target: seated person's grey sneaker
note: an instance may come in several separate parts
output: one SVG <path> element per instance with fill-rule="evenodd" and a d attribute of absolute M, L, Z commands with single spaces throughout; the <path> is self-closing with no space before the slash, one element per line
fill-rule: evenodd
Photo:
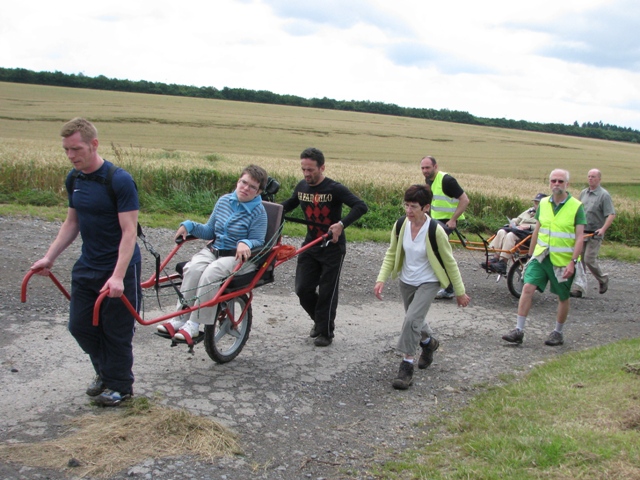
<path fill-rule="evenodd" d="M 439 341 L 433 337 L 429 337 L 432 339 L 426 345 L 421 343 L 422 352 L 419 358 L 418 365 L 418 369 L 424 369 L 428 367 L 432 364 L 433 360 L 433 355 L 435 351 L 439 348 Z"/>
<path fill-rule="evenodd" d="M 403 360 L 400 365 L 398 376 L 394 379 L 392 384 L 393 388 L 401 390 L 405 390 L 409 388 L 412 384 L 412 378 L 414 370 L 414 366 L 413 363 L 410 363 Z"/>
<path fill-rule="evenodd" d="M 503 335 L 502 338 L 504 340 L 511 343 L 522 344 L 524 336 L 524 331 L 517 328 L 507 334 Z"/>
<path fill-rule="evenodd" d="M 106 388 L 100 376 L 97 374 L 87 388 L 85 393 L 89 396 L 94 397 L 101 394 Z"/>
<path fill-rule="evenodd" d="M 563 334 L 555 330 L 550 333 L 549 338 L 545 341 L 545 345 L 550 346 L 556 346 L 563 345 L 564 341 L 563 340 Z"/>
<path fill-rule="evenodd" d="M 98 404 L 104 406 L 118 406 L 123 402 L 131 398 L 131 394 L 122 394 L 119 392 L 110 389 L 106 389 L 99 395 L 94 398 L 93 401 Z"/>

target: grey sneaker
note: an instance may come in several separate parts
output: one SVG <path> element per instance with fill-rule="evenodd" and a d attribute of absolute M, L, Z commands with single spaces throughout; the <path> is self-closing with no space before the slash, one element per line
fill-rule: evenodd
<path fill-rule="evenodd" d="M 436 295 L 435 299 L 450 299 L 454 298 L 455 294 L 453 292 L 449 292 L 444 289 L 440 289 Z"/>
<path fill-rule="evenodd" d="M 511 343 L 522 344 L 523 342 L 524 335 L 524 331 L 517 328 L 506 334 L 502 336 L 503 341 L 504 340 Z"/>
<path fill-rule="evenodd" d="M 431 365 L 433 361 L 433 355 L 435 351 L 439 348 L 439 342 L 436 338 L 432 337 L 427 345 L 421 344 L 422 352 L 419 358 L 418 365 L 418 369 L 425 369 Z"/>
<path fill-rule="evenodd" d="M 563 338 L 563 334 L 554 330 L 550 333 L 549 338 L 545 341 L 545 345 L 550 346 L 556 346 L 563 345 L 564 341 Z"/>
<path fill-rule="evenodd" d="M 122 394 L 114 390 L 106 389 L 99 395 L 92 400 L 99 405 L 106 406 L 118 406 L 123 402 L 131 398 L 131 394 Z"/>
<path fill-rule="evenodd" d="M 100 376 L 96 375 L 95 377 L 89 385 L 86 390 L 86 394 L 89 396 L 94 397 L 101 394 L 106 388 Z"/>
<path fill-rule="evenodd" d="M 412 378 L 414 370 L 414 364 L 410 363 L 403 360 L 400 365 L 398 376 L 394 379 L 392 384 L 393 388 L 401 390 L 405 390 L 409 388 L 412 384 Z"/>
<path fill-rule="evenodd" d="M 600 283 L 599 284 L 599 293 L 602 294 L 607 293 L 609 280 L 607 277 L 606 282 Z"/>

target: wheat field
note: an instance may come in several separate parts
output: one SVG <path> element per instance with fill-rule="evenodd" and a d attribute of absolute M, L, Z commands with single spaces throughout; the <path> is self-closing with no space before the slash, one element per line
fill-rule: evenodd
<path fill-rule="evenodd" d="M 552 168 L 565 168 L 571 172 L 574 191 L 584 186 L 588 169 L 599 168 L 603 171 L 603 183 L 640 184 L 640 145 L 380 115 L 249 103 L 6 83 L 0 82 L 0 168 L 22 162 L 66 166 L 67 160 L 60 146 L 59 131 L 62 124 L 74 116 L 83 116 L 93 121 L 99 129 L 102 155 L 110 159 L 117 152 L 131 164 L 146 169 L 170 167 L 185 168 L 201 167 L 233 172 L 250 163 L 261 164 L 272 175 L 299 175 L 299 153 L 308 146 L 320 148 L 327 158 L 326 175 L 347 184 L 374 185 L 400 189 L 421 181 L 419 160 L 426 154 L 437 157 L 441 170 L 452 173 L 466 190 L 491 195 L 510 196 L 527 199 L 537 192 L 548 189 L 547 178 Z M 616 202 L 623 209 L 637 210 L 636 201 L 617 197 Z"/>

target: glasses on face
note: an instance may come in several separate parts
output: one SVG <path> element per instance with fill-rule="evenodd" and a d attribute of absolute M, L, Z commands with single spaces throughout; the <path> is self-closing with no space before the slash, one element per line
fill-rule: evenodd
<path fill-rule="evenodd" d="M 259 189 L 260 188 L 256 186 L 251 184 L 245 180 L 241 178 L 240 180 L 239 178 L 238 184 L 247 188 L 252 191 L 257 192 Z"/>
<path fill-rule="evenodd" d="M 551 178 L 550 183 L 554 183 L 563 184 L 565 183 L 565 180 L 557 179 L 552 179 Z"/>
<path fill-rule="evenodd" d="M 404 210 L 405 209 L 418 210 L 421 208 L 419 204 L 417 204 L 403 203 Z"/>

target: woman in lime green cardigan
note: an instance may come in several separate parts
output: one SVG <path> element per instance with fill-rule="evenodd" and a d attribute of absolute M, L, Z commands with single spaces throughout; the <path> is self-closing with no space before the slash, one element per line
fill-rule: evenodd
<path fill-rule="evenodd" d="M 400 229 L 395 223 L 391 234 L 390 245 L 385 255 L 373 292 L 381 301 L 384 283 L 390 276 L 398 279 L 405 310 L 405 316 L 397 348 L 403 355 L 398 375 L 393 382 L 393 388 L 406 390 L 411 384 L 414 368 L 414 358 L 417 346 L 421 345 L 422 351 L 417 365 L 421 369 L 427 368 L 433 362 L 433 354 L 440 346 L 426 320 L 430 306 L 440 288 L 445 288 L 450 282 L 453 286 L 458 306 L 466 307 L 471 299 L 465 292 L 465 288 L 447 236 L 442 226 L 428 216 L 433 195 L 428 185 L 413 185 L 406 190 L 404 197 L 405 218 L 397 221 L 402 223 Z"/>

